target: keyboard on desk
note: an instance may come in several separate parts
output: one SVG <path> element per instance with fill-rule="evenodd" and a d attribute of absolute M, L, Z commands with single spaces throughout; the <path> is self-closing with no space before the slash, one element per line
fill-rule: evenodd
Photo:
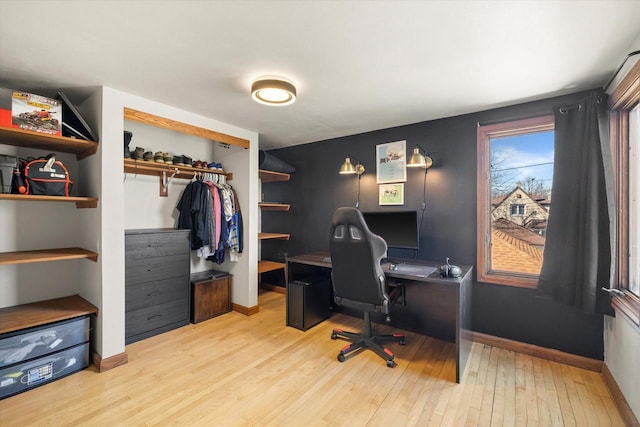
<path fill-rule="evenodd" d="M 382 269 L 386 272 L 396 273 L 419 277 L 427 277 L 435 271 L 434 267 L 427 266 L 414 264 L 398 263 L 387 262 L 382 264 Z"/>

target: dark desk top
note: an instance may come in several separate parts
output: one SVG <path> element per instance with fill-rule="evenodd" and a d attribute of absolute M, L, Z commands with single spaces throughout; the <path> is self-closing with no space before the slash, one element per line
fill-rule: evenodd
<path fill-rule="evenodd" d="M 472 271 L 472 266 L 464 265 L 458 265 L 462 270 L 462 276 L 458 278 L 445 278 L 440 276 L 439 269 L 440 264 L 436 262 L 413 259 L 409 259 L 392 258 L 381 264 L 386 276 L 392 278 L 399 278 L 411 280 L 447 283 L 459 283 Z M 329 252 L 316 252 L 287 257 L 287 262 L 291 262 L 328 268 L 331 268 L 331 261 Z M 391 269 L 393 263 L 396 269 Z"/>

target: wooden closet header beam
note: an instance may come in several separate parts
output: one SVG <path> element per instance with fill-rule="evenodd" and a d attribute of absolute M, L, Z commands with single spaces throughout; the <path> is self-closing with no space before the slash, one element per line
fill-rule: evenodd
<path fill-rule="evenodd" d="M 249 140 L 236 137 L 222 133 L 191 125 L 170 119 L 124 107 L 124 117 L 125 119 L 161 128 L 195 136 L 211 140 L 241 147 L 245 149 L 249 148 L 250 144 Z"/>

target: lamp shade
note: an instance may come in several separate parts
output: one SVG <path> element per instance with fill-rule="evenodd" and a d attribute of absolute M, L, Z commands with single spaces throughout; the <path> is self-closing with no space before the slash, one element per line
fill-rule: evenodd
<path fill-rule="evenodd" d="M 406 167 L 415 167 L 428 168 L 432 166 L 433 160 L 427 154 L 426 156 L 420 153 L 420 149 L 417 145 L 413 151 L 412 155 L 409 157 Z"/>
<path fill-rule="evenodd" d="M 346 157 L 344 162 L 341 166 L 339 172 L 341 174 L 354 174 L 356 173 L 356 169 L 352 163 L 351 162 L 350 157 Z"/>
<path fill-rule="evenodd" d="M 262 78 L 253 82 L 251 88 L 251 93 L 252 97 L 255 101 L 266 105 L 275 106 L 283 106 L 292 104 L 296 100 L 297 92 L 296 88 L 291 82 L 276 78 L 271 77 L 267 78 Z"/>
<path fill-rule="evenodd" d="M 349 156 L 347 156 L 339 171 L 340 174 L 356 174 L 359 176 L 363 174 L 365 170 L 365 167 L 358 160 L 355 166 L 351 163 L 351 160 Z"/>

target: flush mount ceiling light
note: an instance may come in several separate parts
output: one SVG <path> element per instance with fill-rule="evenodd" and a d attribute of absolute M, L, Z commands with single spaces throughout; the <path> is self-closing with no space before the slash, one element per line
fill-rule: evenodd
<path fill-rule="evenodd" d="M 290 82 L 278 77 L 262 77 L 253 82 L 251 86 L 251 96 L 255 101 L 266 105 L 275 106 L 283 106 L 292 104 L 296 99 L 297 94 L 296 87 Z"/>

